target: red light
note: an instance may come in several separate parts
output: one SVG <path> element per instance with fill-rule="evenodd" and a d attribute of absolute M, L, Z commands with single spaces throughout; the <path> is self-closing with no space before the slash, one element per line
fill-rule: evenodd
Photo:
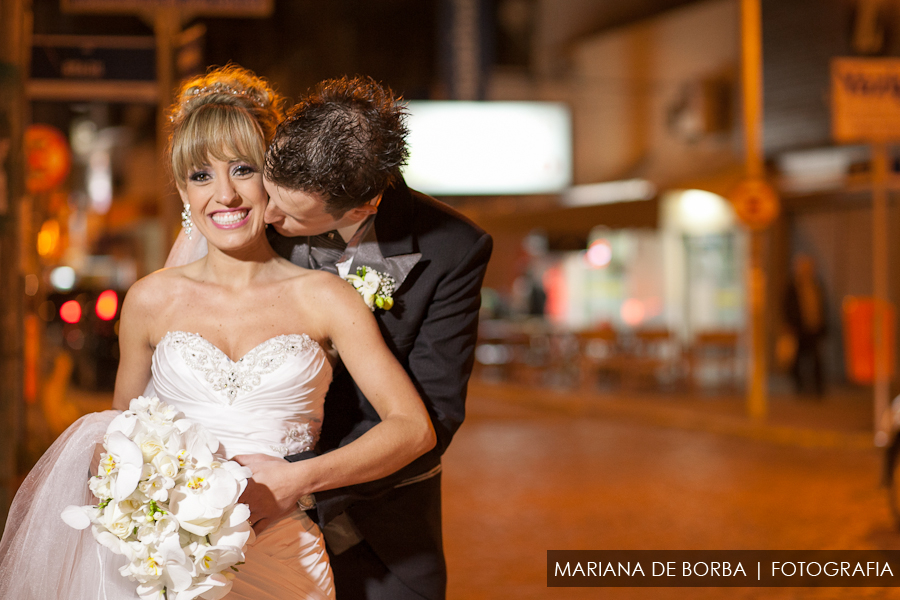
<path fill-rule="evenodd" d="M 602 268 L 607 266 L 611 262 L 612 254 L 612 249 L 610 244 L 607 240 L 601 239 L 592 243 L 586 253 L 585 258 L 589 265 L 595 268 Z"/>
<path fill-rule="evenodd" d="M 100 319 L 108 321 L 114 319 L 116 315 L 118 307 L 118 298 L 116 292 L 112 290 L 106 290 L 99 295 L 95 307 L 95 312 Z"/>
<path fill-rule="evenodd" d="M 74 300 L 70 300 L 63 304 L 60 309 L 60 317 L 64 322 L 72 324 L 77 323 L 80 321 L 82 314 L 82 310 L 80 304 Z"/>

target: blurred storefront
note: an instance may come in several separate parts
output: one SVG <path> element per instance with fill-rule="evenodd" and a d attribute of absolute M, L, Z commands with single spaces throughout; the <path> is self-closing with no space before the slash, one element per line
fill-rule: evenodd
<path fill-rule="evenodd" d="M 604 329 L 616 333 L 610 352 L 619 352 L 625 361 L 637 362 L 648 339 L 665 340 L 660 351 L 678 365 L 684 384 L 738 384 L 743 372 L 741 342 L 746 324 L 745 272 L 748 240 L 725 197 L 740 179 L 742 160 L 737 114 L 737 79 L 739 56 L 739 4 L 731 0 L 711 0 L 677 8 L 631 25 L 568 40 L 563 49 L 545 46 L 536 64 L 563 67 L 530 79 L 527 73 L 500 72 L 492 80 L 491 99 L 537 98 L 564 102 L 572 108 L 574 131 L 574 187 L 557 197 L 494 199 L 464 204 L 470 214 L 495 236 L 495 254 L 485 283 L 503 294 L 512 295 L 522 275 L 539 273 L 546 295 L 546 320 L 552 330 L 582 337 Z M 727 376 L 705 375 L 691 368 L 691 360 L 712 338 L 724 344 L 729 363 Z M 549 253 L 529 259 L 521 244 L 534 231 L 544 232 Z"/>
<path fill-rule="evenodd" d="M 737 337 L 738 354 L 746 347 L 748 236 L 722 201 L 718 225 L 703 233 L 703 216 L 680 214 L 678 207 L 703 206 L 703 198 L 726 198 L 743 176 L 738 75 L 740 68 L 740 1 L 708 0 L 677 7 L 635 23 L 591 33 L 562 17 L 552 17 L 548 2 L 533 3 L 535 14 L 550 18 L 536 35 L 530 69 L 498 70 L 490 82 L 489 97 L 500 100 L 535 98 L 567 103 L 573 111 L 574 189 L 619 182 L 645 181 L 657 189 L 651 198 L 623 198 L 613 203 L 569 205 L 566 196 L 493 199 L 465 203 L 466 210 L 494 234 L 497 245 L 486 283 L 504 296 L 528 267 L 520 248 L 523 239 L 536 228 L 544 232 L 557 265 L 550 270 L 547 309 L 548 321 L 571 332 L 606 325 L 627 336 L 641 330 L 663 328 L 680 341 L 688 354 L 692 343 L 713 333 Z M 868 147 L 836 145 L 831 133 L 830 61 L 837 56 L 900 56 L 894 7 L 878 4 L 874 14 L 859 7 L 864 3 L 763 0 L 762 5 L 766 169 L 782 199 L 782 214 L 764 237 L 763 258 L 769 282 L 765 289 L 767 348 L 777 388 L 787 383 L 788 365 L 778 348 L 787 326 L 784 305 L 793 256 L 811 256 L 823 288 L 825 317 L 824 370 L 831 384 L 847 384 L 842 306 L 847 298 L 873 295 L 872 256 L 871 159 Z M 896 264 L 900 264 L 900 244 L 889 238 L 890 296 L 895 305 L 900 298 Z M 895 190 L 900 161 L 894 148 L 889 186 Z M 896 207 L 889 209 L 888 221 L 897 220 Z"/>

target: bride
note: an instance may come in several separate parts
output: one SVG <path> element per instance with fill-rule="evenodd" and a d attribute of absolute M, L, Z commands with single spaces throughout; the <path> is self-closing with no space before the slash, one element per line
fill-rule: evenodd
<path fill-rule="evenodd" d="M 379 414 L 380 424 L 348 446 L 309 460 L 291 464 L 290 489 L 298 501 L 315 492 L 380 478 L 393 472 L 432 448 L 435 438 L 429 417 L 411 382 L 384 343 L 373 316 L 354 288 L 332 274 L 302 269 L 277 256 L 266 240 L 264 217 L 267 200 L 261 173 L 266 147 L 280 118 L 280 100 L 265 82 L 246 71 L 230 65 L 184 85 L 172 110 L 171 160 L 175 182 L 184 205 L 183 222 L 187 233 L 201 234 L 208 242 L 208 254 L 195 262 L 150 274 L 130 288 L 123 305 L 120 326 L 120 360 L 113 406 L 123 411 L 131 399 L 148 392 L 206 426 L 221 442 L 219 450 L 227 459 L 244 453 L 283 457 L 313 448 L 318 436 L 333 363 L 341 359 Z M 17 496 L 0 548 L 0 597 L 24 599 L 133 598 L 136 585 L 120 576 L 111 557 L 88 536 L 59 532 L 57 505 L 93 503 L 85 491 L 87 462 L 110 417 L 91 414 L 65 432 L 29 476 Z M 257 539 L 249 548 L 227 600 L 306 599 L 333 598 L 334 592 L 322 535 L 299 507 L 276 519 L 254 523 Z"/>

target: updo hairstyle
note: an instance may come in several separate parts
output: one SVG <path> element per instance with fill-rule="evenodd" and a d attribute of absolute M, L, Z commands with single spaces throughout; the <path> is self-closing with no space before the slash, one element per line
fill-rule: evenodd
<path fill-rule="evenodd" d="M 283 117 L 284 99 L 275 92 L 267 82 L 250 71 L 232 64 L 222 67 L 210 69 L 206 75 L 193 78 L 182 85 L 169 114 L 171 125 L 169 145 L 173 175 L 177 186 L 183 190 L 191 170 L 208 163 L 209 157 L 224 161 L 245 160 L 261 172 L 264 167 L 266 149 Z"/>

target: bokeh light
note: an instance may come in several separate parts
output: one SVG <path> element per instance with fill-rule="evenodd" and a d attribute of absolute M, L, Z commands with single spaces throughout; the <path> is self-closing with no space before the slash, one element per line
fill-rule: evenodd
<path fill-rule="evenodd" d="M 585 259 L 590 266 L 594 268 L 604 268 L 610 264 L 612 257 L 612 248 L 609 242 L 604 239 L 600 239 L 593 242 L 588 249 L 585 255 Z"/>
<path fill-rule="evenodd" d="M 53 253 L 56 249 L 58 245 L 60 236 L 60 227 L 58 221 L 52 219 L 44 222 L 38 235 L 37 240 L 37 251 L 40 256 L 47 256 Z"/>
<path fill-rule="evenodd" d="M 64 322 L 72 324 L 77 323 L 80 321 L 82 314 L 82 309 L 80 304 L 74 300 L 69 300 L 60 307 L 60 317 Z"/>
<path fill-rule="evenodd" d="M 95 307 L 95 312 L 100 319 L 108 321 L 115 318 L 118 308 L 118 297 L 115 291 L 111 290 L 106 290 L 99 295 Z"/>
<path fill-rule="evenodd" d="M 55 268 L 51 273 L 50 278 L 51 285 L 58 290 L 62 291 L 66 291 L 70 290 L 74 287 L 76 279 L 76 273 L 71 267 L 65 266 Z"/>

